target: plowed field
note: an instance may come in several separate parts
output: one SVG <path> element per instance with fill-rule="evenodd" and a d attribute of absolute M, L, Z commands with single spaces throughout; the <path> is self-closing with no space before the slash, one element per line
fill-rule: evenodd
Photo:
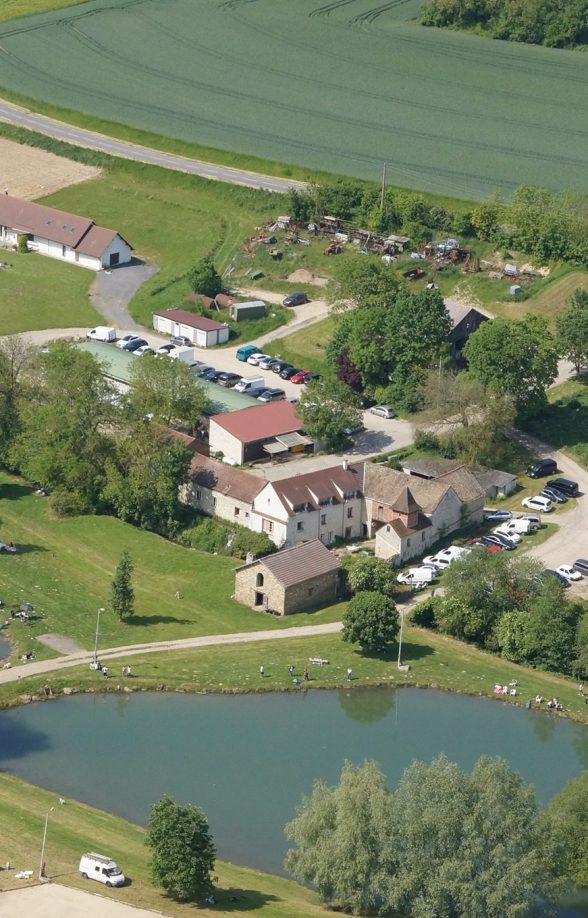
<path fill-rule="evenodd" d="M 507 191 L 523 183 L 588 192 L 587 142 L 588 138 L 588 55 L 509 43 L 421 27 L 414 22 L 420 7 L 420 0 L 194 0 L 90 0 L 84 4 L 0 25 L 0 85 L 31 97 L 154 132 L 220 148 L 377 180 L 384 161 L 392 183 L 466 197 L 482 197 L 494 190 Z"/>

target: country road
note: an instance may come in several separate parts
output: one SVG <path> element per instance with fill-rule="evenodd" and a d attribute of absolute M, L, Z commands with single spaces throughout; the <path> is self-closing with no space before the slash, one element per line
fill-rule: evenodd
<path fill-rule="evenodd" d="M 33 112 L 0 99 L 0 120 L 16 126 L 39 132 L 61 141 L 120 157 L 231 184 L 241 185 L 278 193 L 285 193 L 291 188 L 302 189 L 306 187 L 304 183 L 287 178 L 273 177 L 253 172 L 210 163 L 156 150 L 113 138 L 65 123 Z"/>
<path fill-rule="evenodd" d="M 341 621 L 319 625 L 307 625 L 278 630 L 236 633 L 188 638 L 178 640 L 129 645 L 99 650 L 99 658 L 102 663 L 118 658 L 172 650 L 183 650 L 211 646 L 274 640 L 338 633 L 342 627 Z M 47 660 L 32 662 L 21 665 L 17 664 L 10 669 L 0 670 L 0 684 L 15 682 L 23 678 L 52 672 L 78 665 L 90 664 L 94 654 L 86 650 Z"/>

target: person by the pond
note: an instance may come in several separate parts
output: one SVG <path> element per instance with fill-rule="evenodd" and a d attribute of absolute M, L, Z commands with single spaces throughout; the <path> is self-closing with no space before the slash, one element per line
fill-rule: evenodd
<path fill-rule="evenodd" d="M 260 677 L 264 677 L 265 670 L 263 665 L 260 665 L 259 669 L 259 673 Z"/>
<path fill-rule="evenodd" d="M 102 669 L 103 676 L 106 678 L 108 677 L 108 668 L 107 666 L 103 666 Z"/>
<path fill-rule="evenodd" d="M 349 667 L 347 669 L 347 681 L 351 681 L 352 679 L 352 669 L 353 668 Z"/>
<path fill-rule="evenodd" d="M 288 669 L 290 676 L 293 676 L 294 674 L 295 669 L 293 665 L 289 665 L 288 668 Z"/>
<path fill-rule="evenodd" d="M 293 680 L 293 685 L 296 687 L 300 687 L 301 685 L 300 679 L 298 677 L 294 677 Z"/>
<path fill-rule="evenodd" d="M 580 683 L 578 687 L 579 694 L 582 695 L 583 695 L 584 685 L 583 683 Z"/>
<path fill-rule="evenodd" d="M 304 671 L 303 676 L 304 674 L 304 679 L 305 681 L 309 681 L 309 673 L 307 668 L 305 668 Z"/>

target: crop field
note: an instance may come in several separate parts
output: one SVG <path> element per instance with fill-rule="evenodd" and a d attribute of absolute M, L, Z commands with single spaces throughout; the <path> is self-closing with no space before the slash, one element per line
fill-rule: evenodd
<path fill-rule="evenodd" d="M 415 21 L 421 0 L 292 0 L 287 4 L 268 0 L 90 0 L 86 3 L 3 23 L 0 27 L 0 87 L 86 114 L 211 147 L 376 180 L 385 161 L 390 183 L 466 198 L 481 198 L 496 190 L 506 192 L 523 183 L 588 192 L 588 169 L 585 152 L 588 129 L 588 56 L 420 27 Z"/>

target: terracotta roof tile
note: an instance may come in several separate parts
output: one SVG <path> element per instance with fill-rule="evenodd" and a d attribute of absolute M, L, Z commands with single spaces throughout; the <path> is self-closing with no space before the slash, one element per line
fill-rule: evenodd
<path fill-rule="evenodd" d="M 194 484 L 212 491 L 216 491 L 233 498 L 248 503 L 252 503 L 255 497 L 266 483 L 261 479 L 238 469 L 232 468 L 226 464 L 197 454 L 190 464 L 189 477 Z"/>
<path fill-rule="evenodd" d="M 286 433 L 302 430 L 302 422 L 297 415 L 293 406 L 290 402 L 285 400 L 256 405 L 228 413 L 215 415 L 210 418 L 210 423 L 218 425 L 237 439 L 244 443 L 267 439 Z"/>
<path fill-rule="evenodd" d="M 217 330 L 227 327 L 223 323 L 203 317 L 181 309 L 172 309 L 168 310 L 156 311 L 152 314 L 181 323 L 189 327 L 204 331 L 210 331 Z"/>

